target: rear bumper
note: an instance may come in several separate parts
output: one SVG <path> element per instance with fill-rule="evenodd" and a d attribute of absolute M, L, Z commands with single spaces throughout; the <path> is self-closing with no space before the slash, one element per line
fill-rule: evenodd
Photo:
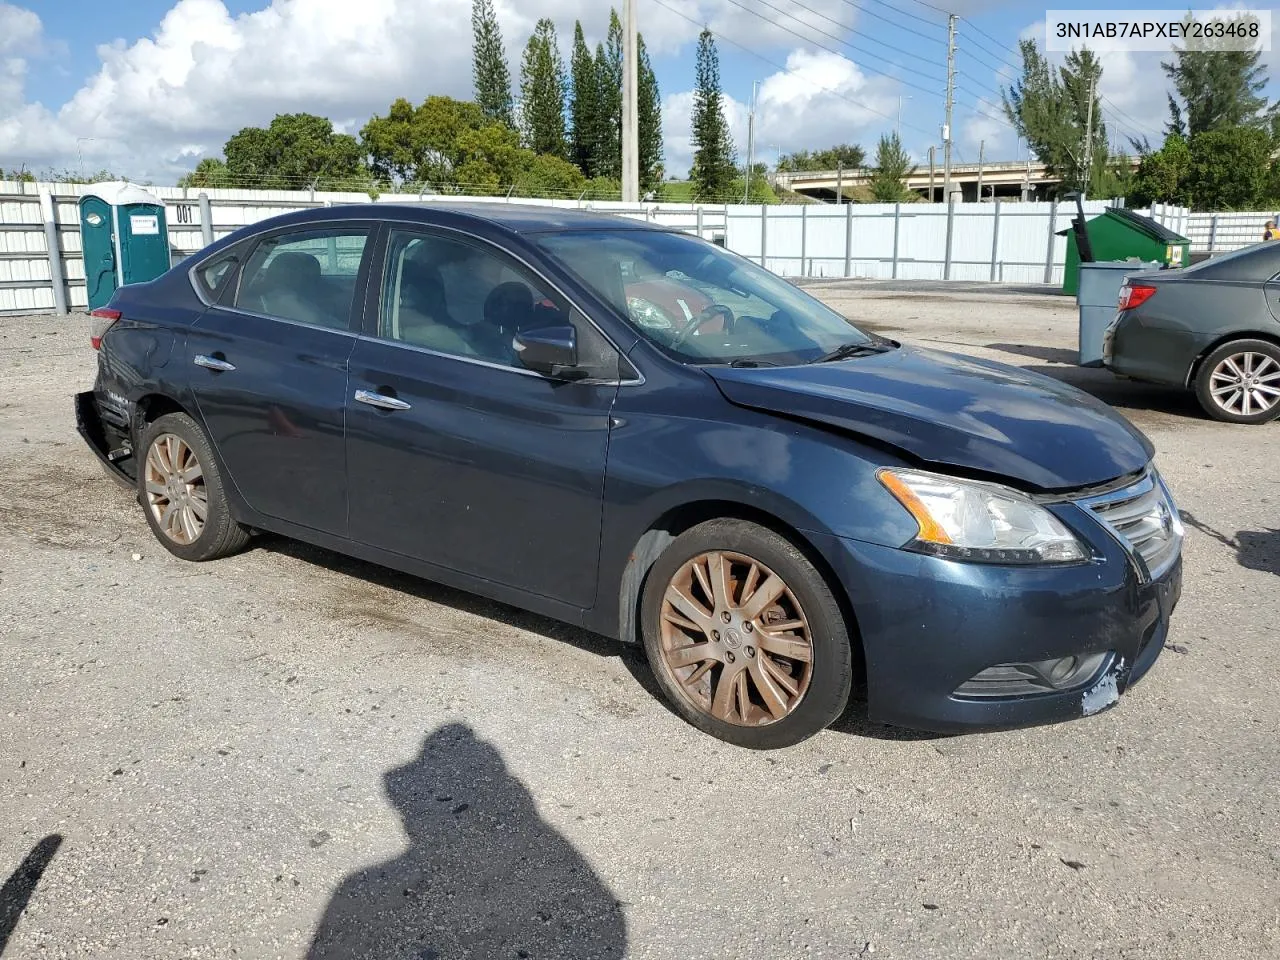
<path fill-rule="evenodd" d="M 1197 359 L 1211 343 L 1210 338 L 1182 327 L 1163 324 L 1139 313 L 1121 312 L 1104 335 L 1103 364 L 1115 373 L 1143 381 L 1186 388 L 1191 370 Z"/>
<path fill-rule="evenodd" d="M 1029 726 L 1088 716 L 1114 704 L 1122 693 L 1152 668 L 1164 645 L 1171 615 L 1181 593 L 1181 558 L 1158 580 L 1144 583 L 1119 544 L 1099 561 L 1062 568 L 1016 568 L 957 563 L 891 548 L 830 537 L 825 546 L 856 612 L 866 663 L 869 719 L 878 722 L 944 733 Z M 996 698 L 957 695 L 962 684 L 994 665 L 1106 654 L 1097 670 L 1069 690 Z"/>
<path fill-rule="evenodd" d="M 90 391 L 76 394 L 74 400 L 77 432 L 105 467 L 109 475 L 123 486 L 130 489 L 135 488 L 135 481 L 121 469 L 120 461 L 126 458 L 119 456 L 118 449 L 113 449 L 97 405 L 94 392 Z"/>

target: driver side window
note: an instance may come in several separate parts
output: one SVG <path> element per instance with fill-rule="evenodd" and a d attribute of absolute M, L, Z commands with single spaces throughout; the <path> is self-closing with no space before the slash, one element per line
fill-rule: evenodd
<path fill-rule="evenodd" d="M 515 367 L 519 366 L 512 340 L 519 331 L 566 324 L 568 311 L 522 268 L 478 245 L 457 238 L 414 230 L 392 229 L 389 239 L 379 321 L 379 336 L 442 353 Z"/>
<path fill-rule="evenodd" d="M 570 325 L 575 326 L 579 359 L 586 376 L 617 378 L 618 356 L 606 339 L 553 291 L 521 265 L 485 245 L 452 236 L 411 229 L 392 229 L 389 235 L 379 314 L 378 336 L 444 354 L 522 369 L 513 341 L 519 332 Z"/>

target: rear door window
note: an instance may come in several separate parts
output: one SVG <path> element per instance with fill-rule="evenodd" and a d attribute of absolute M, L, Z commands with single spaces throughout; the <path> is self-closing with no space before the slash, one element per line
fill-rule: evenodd
<path fill-rule="evenodd" d="M 369 228 L 344 226 L 277 235 L 261 241 L 250 256 L 243 270 L 235 303 L 237 308 L 281 319 L 339 330 L 350 329 L 358 277 L 370 236 Z"/>
<path fill-rule="evenodd" d="M 211 303 L 216 302 L 234 276 L 242 255 L 246 248 L 242 246 L 232 249 L 196 267 L 193 272 L 196 282 L 207 301 Z"/>

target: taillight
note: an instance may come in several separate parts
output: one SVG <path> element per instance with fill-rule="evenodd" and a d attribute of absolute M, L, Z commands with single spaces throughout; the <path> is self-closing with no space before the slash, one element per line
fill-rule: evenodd
<path fill-rule="evenodd" d="M 1140 284 L 1131 285 L 1125 284 L 1120 291 L 1118 306 L 1120 311 L 1136 308 L 1153 296 L 1158 291 L 1155 286 Z"/>
<path fill-rule="evenodd" d="M 94 309 L 90 314 L 91 320 L 91 343 L 94 350 L 100 350 L 102 338 L 113 324 L 121 318 L 121 311 L 107 307 Z"/>

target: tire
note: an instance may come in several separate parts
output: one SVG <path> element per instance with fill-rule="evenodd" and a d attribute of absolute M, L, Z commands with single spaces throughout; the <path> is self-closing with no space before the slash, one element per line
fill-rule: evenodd
<path fill-rule="evenodd" d="M 734 518 L 703 522 L 675 539 L 649 570 L 642 593 L 640 618 L 645 650 L 657 681 L 675 711 L 692 725 L 726 742 L 752 749 L 773 749 L 795 745 L 827 727 L 844 711 L 851 692 L 853 665 L 849 633 L 838 602 L 823 577 L 794 544 L 771 530 Z M 716 600 L 714 584 L 719 571 L 726 571 Z"/>
<path fill-rule="evenodd" d="M 1196 395 L 1202 407 L 1210 417 L 1223 422 L 1242 424 L 1263 424 L 1280 416 L 1280 348 L 1271 342 L 1253 339 L 1243 339 L 1227 343 L 1214 350 L 1201 363 L 1195 384 Z"/>
<path fill-rule="evenodd" d="M 218 461 L 204 432 L 196 422 L 185 413 L 166 414 L 146 426 L 140 437 L 137 486 L 138 498 L 154 535 L 169 552 L 184 560 L 199 562 L 223 558 L 242 550 L 250 540 L 250 532 L 233 518 L 225 492 Z M 175 456 L 181 469 L 182 477 L 169 468 Z"/>

